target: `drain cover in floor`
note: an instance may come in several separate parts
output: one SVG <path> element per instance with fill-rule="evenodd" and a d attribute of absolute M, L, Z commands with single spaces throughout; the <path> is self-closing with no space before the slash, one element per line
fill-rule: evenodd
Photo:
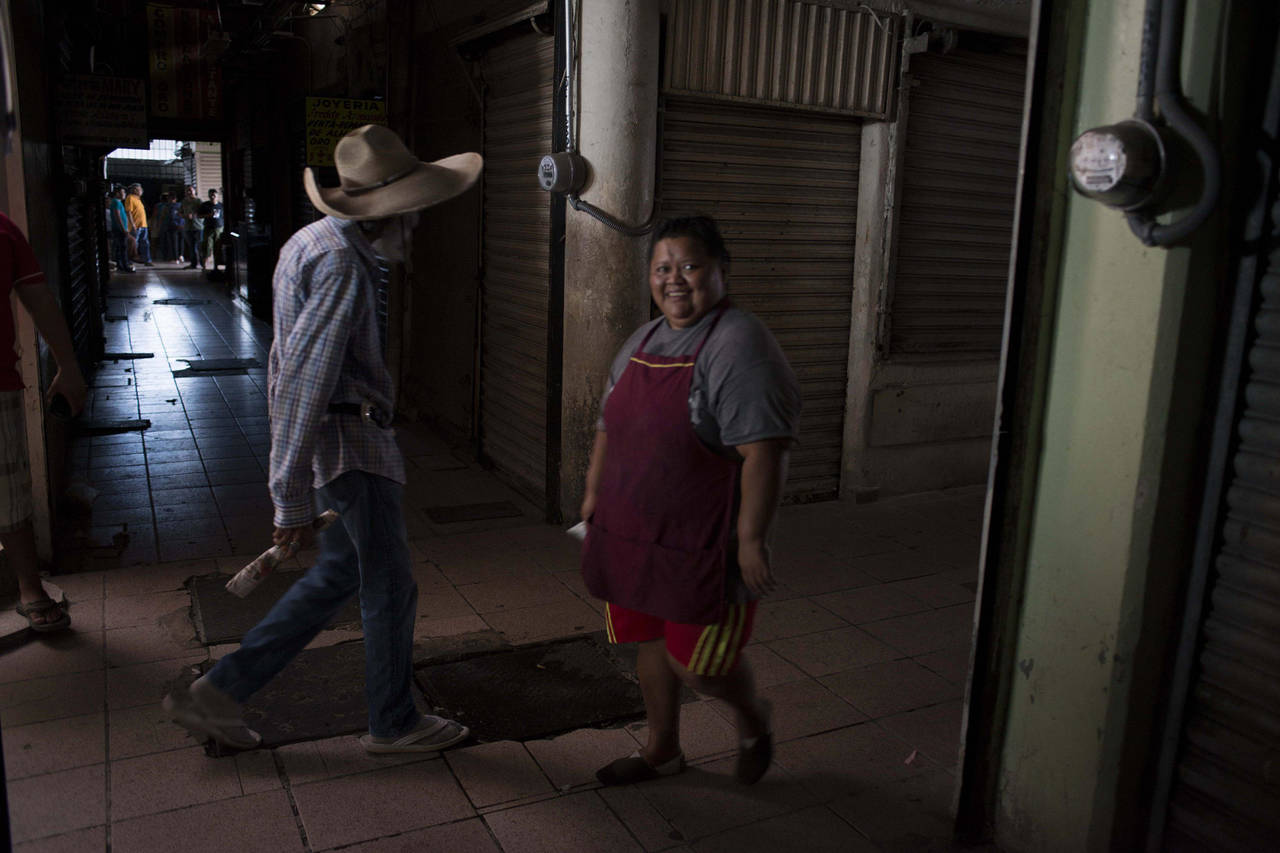
<path fill-rule="evenodd" d="M 124 419 L 122 420 L 111 420 L 77 421 L 74 428 L 76 433 L 80 435 L 105 435 L 116 434 L 134 431 L 143 431 L 151 427 L 150 419 Z"/>
<path fill-rule="evenodd" d="M 210 304 L 211 300 L 207 299 L 184 297 L 175 297 L 173 298 L 166 298 L 153 300 L 153 304 L 160 305 L 184 305 L 188 306 Z"/>
<path fill-rule="evenodd" d="M 193 613 L 198 635 L 204 644 L 211 645 L 238 641 L 265 616 L 273 605 L 304 572 L 300 571 L 274 572 L 263 580 L 259 586 L 244 599 L 238 598 L 225 590 L 227 575 L 212 575 L 194 578 L 189 581 L 193 605 Z M 359 597 L 353 596 L 332 621 L 336 623 L 360 623 Z"/>
<path fill-rule="evenodd" d="M 520 509 L 510 501 L 429 507 L 424 510 L 431 521 L 440 524 L 522 516 Z"/>
<path fill-rule="evenodd" d="M 261 368 L 261 363 L 255 358 L 200 359 L 176 359 L 187 364 L 187 368 L 171 371 L 175 377 L 198 375 L 211 375 L 235 373 L 243 373 L 246 369 Z"/>
<path fill-rule="evenodd" d="M 130 360 L 147 359 L 155 357 L 153 352 L 104 352 L 100 361 L 111 361 Z"/>
<path fill-rule="evenodd" d="M 264 748 L 271 748 L 289 743 L 368 731 L 368 713 L 365 692 L 365 661 L 364 644 L 358 641 L 303 651 L 274 679 L 247 702 L 243 710 L 246 725 L 262 734 Z"/>
<path fill-rule="evenodd" d="M 544 646 L 479 656 L 456 662 L 427 666 L 417 672 L 418 681 L 430 703 L 443 710 L 439 712 L 468 725 L 477 736 L 487 740 L 525 740 L 644 715 L 639 685 L 623 676 L 602 649 L 592 640 L 576 640 Z"/>

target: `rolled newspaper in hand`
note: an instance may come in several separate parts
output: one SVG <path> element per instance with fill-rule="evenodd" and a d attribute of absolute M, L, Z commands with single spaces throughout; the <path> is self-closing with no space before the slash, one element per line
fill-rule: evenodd
<path fill-rule="evenodd" d="M 299 548 L 299 544 L 296 540 L 285 545 L 276 545 L 266 550 L 229 580 L 225 587 L 227 591 L 244 599 L 269 574 L 283 561 L 293 556 Z M 312 521 L 312 528 L 317 531 L 323 530 L 339 518 L 339 514 L 332 510 L 327 510 Z"/>

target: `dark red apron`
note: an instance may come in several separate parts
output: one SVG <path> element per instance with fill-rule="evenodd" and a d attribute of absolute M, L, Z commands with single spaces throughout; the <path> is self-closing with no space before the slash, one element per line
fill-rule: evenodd
<path fill-rule="evenodd" d="M 598 598 L 670 621 L 691 624 L 718 623 L 723 610 L 727 547 L 738 462 L 715 454 L 699 440 L 691 423 L 688 403 L 696 359 L 728 306 L 727 300 L 719 309 L 693 354 L 675 357 L 651 355 L 644 350 L 658 325 L 647 335 L 608 397 L 604 411 L 607 447 L 594 510 L 583 549 L 582 570 L 587 589 Z"/>

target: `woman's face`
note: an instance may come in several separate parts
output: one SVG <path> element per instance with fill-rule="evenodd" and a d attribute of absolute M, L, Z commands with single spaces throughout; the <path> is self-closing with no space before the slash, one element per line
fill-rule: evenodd
<path fill-rule="evenodd" d="M 700 241 L 690 237 L 671 237 L 659 241 L 654 247 L 650 261 L 650 281 L 651 295 L 672 328 L 684 328 L 695 324 L 723 299 L 725 292 L 724 274 L 718 261 L 708 256 Z"/>

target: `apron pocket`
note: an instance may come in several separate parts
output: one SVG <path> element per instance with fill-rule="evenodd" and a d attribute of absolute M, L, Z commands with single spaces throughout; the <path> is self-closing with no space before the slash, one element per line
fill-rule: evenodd
<path fill-rule="evenodd" d="M 582 567 L 584 582 L 592 595 L 619 606 L 656 616 L 668 621 L 689 624 L 713 624 L 719 621 L 724 609 L 725 553 L 723 547 L 692 550 L 671 548 L 657 543 L 638 541 L 611 533 L 588 521 L 588 531 L 583 550 Z"/>

